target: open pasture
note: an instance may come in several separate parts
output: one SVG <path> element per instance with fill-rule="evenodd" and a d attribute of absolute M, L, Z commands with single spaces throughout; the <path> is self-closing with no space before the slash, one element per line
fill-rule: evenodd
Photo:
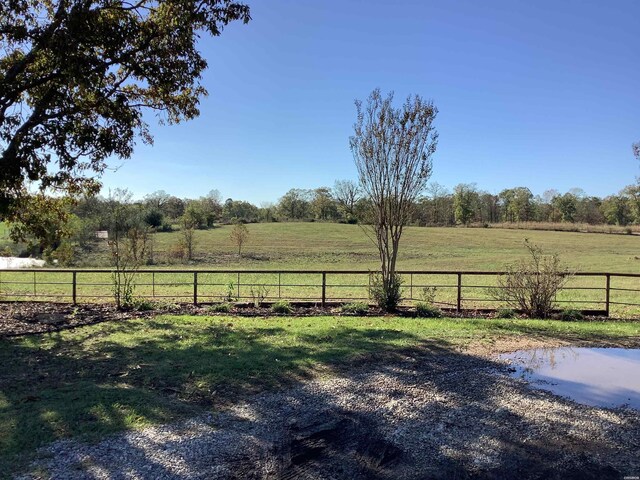
<path fill-rule="evenodd" d="M 522 244 L 526 238 L 550 252 L 555 252 L 576 271 L 605 271 L 635 273 L 640 271 L 640 237 L 632 235 L 598 234 L 529 230 L 463 228 L 407 227 L 402 236 L 397 267 L 402 270 L 500 270 L 506 264 L 526 255 Z M 231 225 L 196 232 L 196 260 L 193 266 L 229 268 L 268 269 L 369 270 L 379 268 L 376 248 L 360 226 L 330 223 L 262 223 L 248 225 L 249 237 L 241 258 L 237 256 L 237 248 L 230 240 Z M 154 234 L 154 250 L 158 261 L 163 263 L 172 245 L 179 241 L 180 231 Z"/>

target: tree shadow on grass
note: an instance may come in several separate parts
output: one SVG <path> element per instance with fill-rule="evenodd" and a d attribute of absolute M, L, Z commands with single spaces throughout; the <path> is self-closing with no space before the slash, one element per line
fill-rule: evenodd
<path fill-rule="evenodd" d="M 616 454 L 632 436 L 617 437 L 615 420 L 591 443 L 570 436 L 576 417 L 557 415 L 539 420 L 503 407 L 499 392 L 544 401 L 545 394 L 528 390 L 525 386 L 494 373 L 503 366 L 487 359 L 464 354 L 445 341 L 421 341 L 411 334 L 397 330 L 342 327 L 288 337 L 285 327 L 237 328 L 231 323 L 184 325 L 167 318 L 113 326 L 81 336 L 51 335 L 52 344 L 44 348 L 35 340 L 1 340 L 0 358 L 7 367 L 0 373 L 1 471 L 22 468 L 36 448 L 58 438 L 99 439 L 102 435 L 149 423 L 164 423 L 220 406 L 228 407 L 215 427 L 190 428 L 189 441 L 175 435 L 149 439 L 144 446 L 126 436 L 111 444 L 111 454 L 100 454 L 100 445 L 85 444 L 82 456 L 70 445 L 60 447 L 50 467 L 64 473 L 75 460 L 80 473 L 88 460 L 96 470 L 116 479 L 128 476 L 126 468 L 143 478 L 181 478 L 218 473 L 224 478 L 322 478 L 332 474 L 337 478 L 562 478 L 617 478 L 620 461 L 609 463 L 588 458 L 594 452 Z M 348 378 L 341 400 L 333 389 L 309 388 L 303 380 L 317 363 Z M 279 384 L 292 387 L 284 391 L 253 396 L 248 394 Z M 239 411 L 233 406 L 246 398 L 249 403 Z M 638 433 L 637 415 L 631 428 Z M 410 342 L 416 346 L 398 348 Z M 124 453 L 130 461 L 122 463 Z"/>
<path fill-rule="evenodd" d="M 56 333 L 40 337 L 0 340 L 0 361 L 5 365 L 0 377 L 0 472 L 9 472 L 26 461 L 36 448 L 54 440 L 79 437 L 93 441 L 107 434 L 147 424 L 163 423 L 235 402 L 241 396 L 279 385 L 289 385 L 309 376 L 310 370 L 319 363 L 345 360 L 349 355 L 392 348 L 392 341 L 410 340 L 411 336 L 397 331 L 339 330 L 333 333 L 333 341 L 327 342 L 323 335 L 308 336 L 293 345 L 274 344 L 273 339 L 285 334 L 284 328 L 236 328 L 225 323 L 201 323 L 194 327 L 177 324 L 171 320 L 154 320 L 100 326 L 79 335 Z M 46 337 L 47 345 L 43 346 L 39 340 Z"/>

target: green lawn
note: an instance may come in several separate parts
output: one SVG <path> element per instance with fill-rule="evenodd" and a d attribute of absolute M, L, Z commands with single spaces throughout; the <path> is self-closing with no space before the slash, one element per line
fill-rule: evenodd
<path fill-rule="evenodd" d="M 447 349 L 473 342 L 491 342 L 498 337 L 513 336 L 553 340 L 619 342 L 640 336 L 640 322 L 601 322 L 579 323 L 531 320 L 467 320 L 439 319 L 423 320 L 389 317 L 285 317 L 265 319 L 220 317 L 162 316 L 158 318 L 97 325 L 59 333 L 0 340 L 0 361 L 4 367 L 0 372 L 0 472 L 10 472 L 22 467 L 38 447 L 59 438 L 96 439 L 109 433 L 165 422 L 219 407 L 245 393 L 290 383 L 313 372 L 330 375 L 332 368 L 367 355 L 436 342 Z"/>

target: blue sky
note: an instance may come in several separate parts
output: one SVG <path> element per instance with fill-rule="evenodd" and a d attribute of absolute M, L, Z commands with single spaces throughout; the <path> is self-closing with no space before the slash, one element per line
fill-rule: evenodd
<path fill-rule="evenodd" d="M 201 48 L 210 65 L 202 81 L 211 94 L 202 100 L 200 118 L 177 126 L 160 126 L 149 116 L 156 143 L 151 147 L 139 145 L 133 156 L 103 178 L 105 187 L 128 187 L 138 197 L 162 189 L 181 197 L 197 197 L 217 188 L 223 196 L 255 202 L 275 201 L 289 189 L 332 186 L 336 179 L 357 178 L 348 143 L 355 117 L 354 98 L 364 99 L 375 87 L 395 92 L 398 102 L 413 92 L 433 100 L 439 110 L 436 126 L 440 136 L 432 180 L 450 188 L 463 181 L 492 192 L 515 186 L 526 186 L 538 194 L 551 187 L 563 191 L 579 186 L 592 195 L 608 195 L 633 182 L 640 169 L 631 151 L 631 143 L 640 140 L 640 38 L 638 34 L 639 0 L 596 1 L 578 0 L 549 1 L 497 0 L 409 1 L 347 0 L 245 0 L 251 7 L 253 20 L 247 25 L 230 25 L 220 38 L 202 38 Z"/>

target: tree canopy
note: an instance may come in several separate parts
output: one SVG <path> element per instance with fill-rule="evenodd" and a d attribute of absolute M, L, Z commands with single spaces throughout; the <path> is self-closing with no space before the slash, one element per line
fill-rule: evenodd
<path fill-rule="evenodd" d="M 36 182 L 41 189 L 51 188 L 71 192 L 97 189 L 95 174 L 104 171 L 108 157 L 130 158 L 137 138 L 148 144 L 153 142 L 142 113 L 148 110 L 156 112 L 160 122 L 175 123 L 197 117 L 199 100 L 208 93 L 199 81 L 208 63 L 197 48 L 197 40 L 203 34 L 218 36 L 228 23 L 239 20 L 245 23 L 251 19 L 248 5 L 228 0 L 0 0 L 0 195 L 0 212 L 24 191 L 26 182 Z"/>
<path fill-rule="evenodd" d="M 402 106 L 397 108 L 393 104 L 393 92 L 384 97 L 379 89 L 375 89 L 368 97 L 365 104 L 356 99 L 357 118 L 354 127 L 354 133 L 349 140 L 364 197 L 370 202 L 372 218 L 373 240 L 377 246 L 381 264 L 381 294 L 377 300 L 381 307 L 391 310 L 395 308 L 400 299 L 400 282 L 395 272 L 399 244 L 404 226 L 409 223 L 418 198 L 425 188 L 432 171 L 432 157 L 436 150 L 438 135 L 433 124 L 438 111 L 434 104 L 417 95 L 408 97 Z"/>

